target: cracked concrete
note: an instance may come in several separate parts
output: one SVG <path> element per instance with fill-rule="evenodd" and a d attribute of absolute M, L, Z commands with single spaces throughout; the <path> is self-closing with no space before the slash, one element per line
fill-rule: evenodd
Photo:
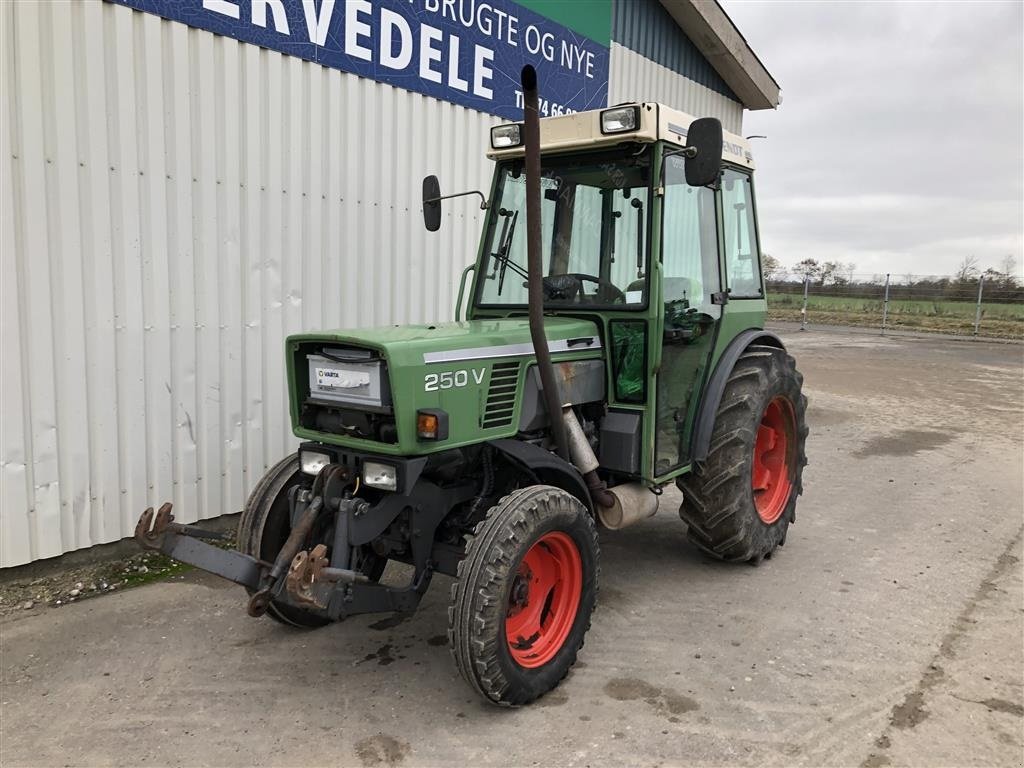
<path fill-rule="evenodd" d="M 958 754 L 957 765 L 1012 765 L 1012 751 L 1000 747 L 1017 747 L 1018 763 L 1024 762 L 1024 754 L 1021 750 L 1021 733 L 1024 728 L 1024 683 L 1020 661 L 1022 599 L 1021 530 L 998 559 L 948 631 L 916 687 L 891 711 L 890 726 L 876 739 L 875 749 L 861 765 L 865 768 L 874 768 L 896 764 L 944 764 L 950 754 Z M 1017 643 L 1018 653 L 1010 653 L 1010 669 L 1000 668 L 1008 650 Z M 996 692 L 1005 697 L 972 698 Z M 963 744 L 971 745 L 969 755 L 960 752 Z M 913 729 L 912 733 L 896 733 Z"/>

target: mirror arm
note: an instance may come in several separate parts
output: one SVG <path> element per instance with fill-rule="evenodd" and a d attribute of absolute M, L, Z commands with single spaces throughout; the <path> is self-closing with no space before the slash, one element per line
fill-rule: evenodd
<path fill-rule="evenodd" d="M 686 147 L 681 149 L 673 150 L 666 152 L 662 155 L 662 160 L 670 156 L 681 155 L 686 158 L 694 158 L 697 154 L 697 147 Z"/>
<path fill-rule="evenodd" d="M 436 203 L 448 199 L 471 195 L 475 194 L 480 196 L 481 200 L 480 209 L 486 211 L 489 207 L 489 203 L 481 191 L 477 190 L 472 190 L 466 192 L 437 197 L 423 200 L 423 204 Z"/>

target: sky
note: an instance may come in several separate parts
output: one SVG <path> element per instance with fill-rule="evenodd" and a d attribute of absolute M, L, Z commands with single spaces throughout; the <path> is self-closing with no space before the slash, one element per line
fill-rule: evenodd
<path fill-rule="evenodd" d="M 953 274 L 966 256 L 975 256 L 981 268 L 998 267 L 1007 255 L 1015 257 L 1015 273 L 1021 275 L 1024 218 L 1024 2 L 880 2 L 721 0 L 722 5 L 782 89 L 783 101 L 777 110 L 745 112 L 743 134 L 765 134 L 768 139 L 753 139 L 762 248 L 789 267 L 806 258 L 856 264 L 856 273 Z"/>

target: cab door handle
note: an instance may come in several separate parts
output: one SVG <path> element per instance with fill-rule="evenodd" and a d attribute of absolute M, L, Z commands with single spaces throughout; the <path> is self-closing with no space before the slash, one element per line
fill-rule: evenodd
<path fill-rule="evenodd" d="M 580 337 L 567 340 L 567 346 L 572 347 L 582 345 L 591 346 L 594 342 L 594 337 Z"/>

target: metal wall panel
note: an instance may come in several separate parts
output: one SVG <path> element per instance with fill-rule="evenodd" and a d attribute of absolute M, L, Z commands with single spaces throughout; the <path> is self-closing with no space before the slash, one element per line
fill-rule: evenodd
<path fill-rule="evenodd" d="M 300 330 L 451 319 L 459 271 L 474 257 L 481 212 L 471 198 L 445 202 L 446 223 L 438 234 L 425 233 L 418 210 L 422 175 L 437 172 L 446 191 L 483 187 L 491 169 L 484 155 L 492 117 L 100 1 L 74 3 L 0 3 L 2 66 L 0 121 L 2 342 L 0 568 L 128 536 L 144 506 L 171 498 L 180 520 L 191 521 L 241 509 L 245 494 L 265 470 L 295 446 L 288 425 L 283 338 Z"/>
<path fill-rule="evenodd" d="M 737 101 L 739 100 L 708 60 L 688 37 L 659 0 L 613 0 L 612 27 L 612 39 L 624 47 L 645 57 L 692 81 Z"/>
<path fill-rule="evenodd" d="M 695 117 L 713 116 L 721 120 L 725 130 L 738 134 L 742 132 L 743 107 L 740 103 L 718 92 L 693 81 L 613 41 L 611 51 L 611 68 L 609 88 L 609 102 L 613 104 L 630 101 L 657 101 L 681 110 Z"/>

